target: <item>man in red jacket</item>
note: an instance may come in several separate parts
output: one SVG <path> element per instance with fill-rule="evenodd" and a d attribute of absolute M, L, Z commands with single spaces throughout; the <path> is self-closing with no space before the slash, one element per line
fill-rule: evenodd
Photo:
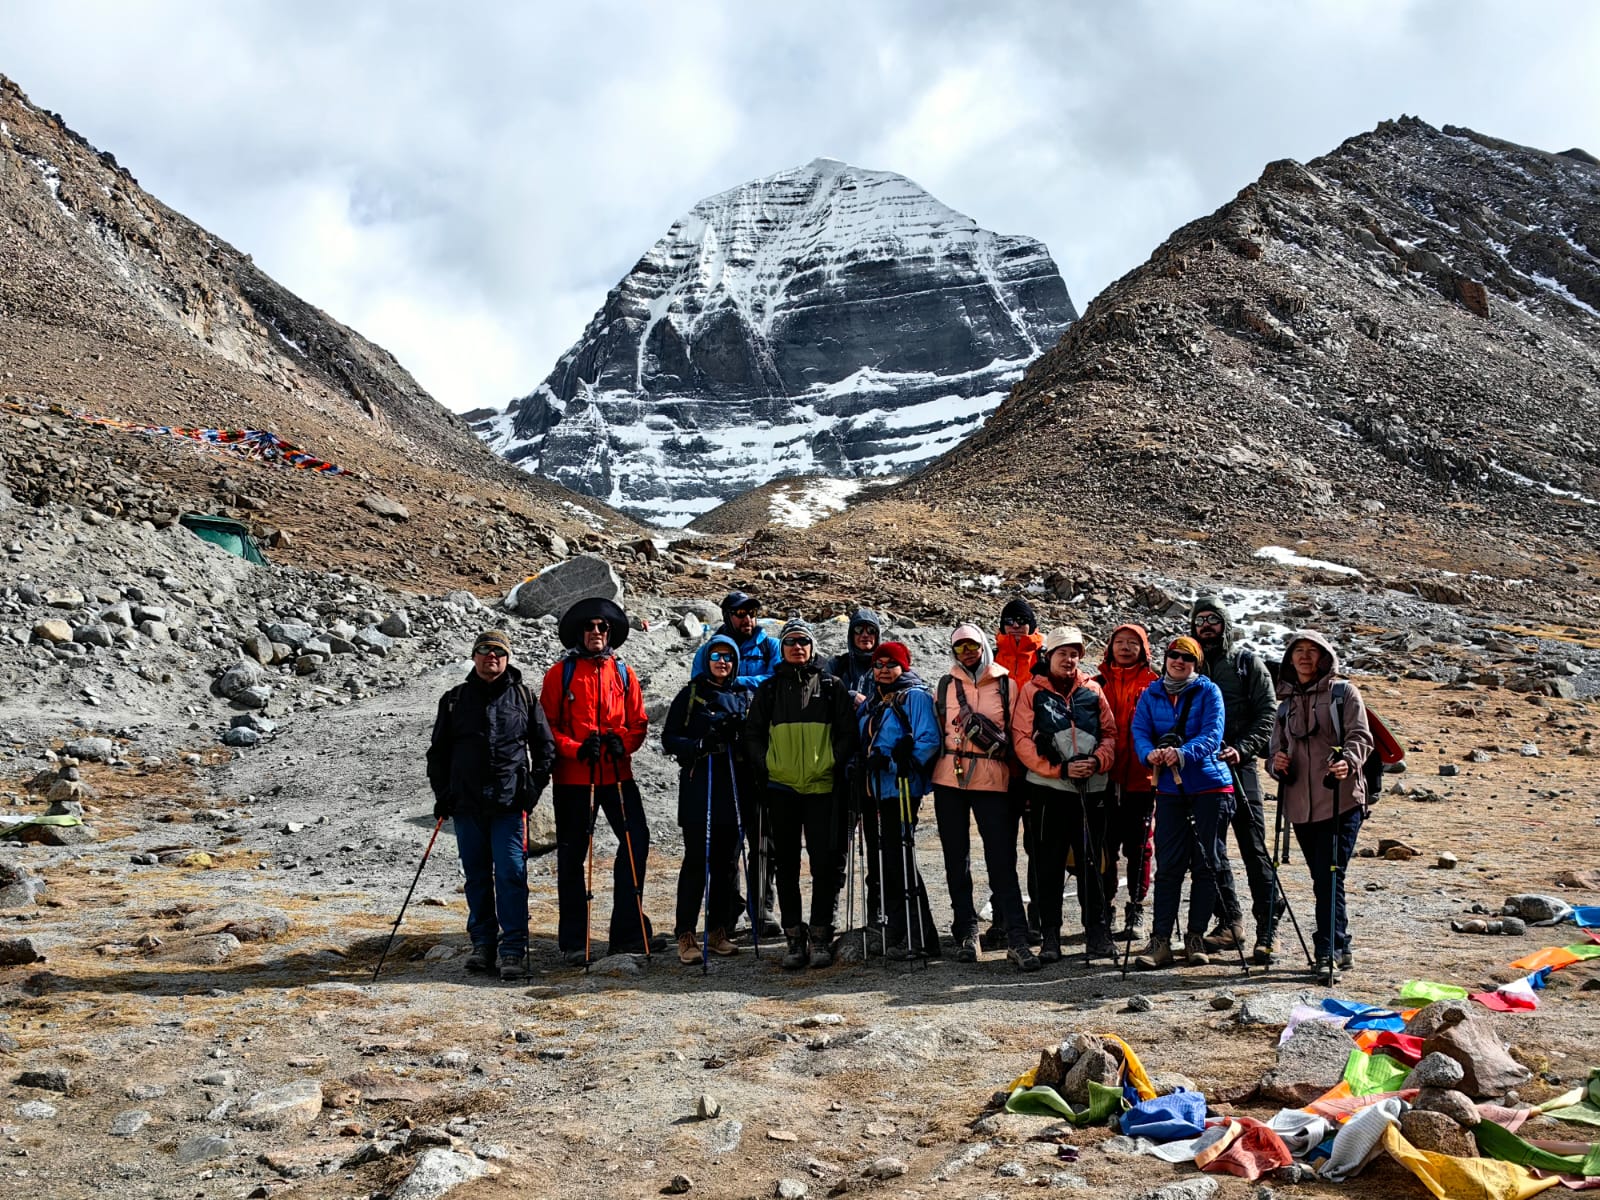
<path fill-rule="evenodd" d="M 613 654 L 630 632 L 626 615 L 618 605 L 606 599 L 585 599 L 571 606 L 561 619 L 557 630 L 568 653 L 545 673 L 540 701 L 550 722 L 556 748 L 552 793 L 556 828 L 560 950 L 569 965 L 589 962 L 591 939 L 586 865 L 598 811 L 603 811 L 619 843 L 613 870 L 613 899 L 608 934 L 609 953 L 647 952 L 653 929 L 642 907 L 649 837 L 641 796 L 631 770 L 631 757 L 646 739 L 647 719 L 639 677 Z"/>

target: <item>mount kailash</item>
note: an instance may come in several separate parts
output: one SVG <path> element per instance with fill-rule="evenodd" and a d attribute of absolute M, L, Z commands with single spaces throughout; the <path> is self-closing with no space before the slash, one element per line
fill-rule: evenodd
<path fill-rule="evenodd" d="M 869 476 L 905 472 L 940 455 L 978 427 L 1032 360 L 1056 342 L 1077 314 L 1055 264 L 1040 241 L 987 231 L 900 175 L 819 159 L 704 200 L 676 222 L 611 291 L 581 337 L 537 388 L 500 413 L 479 415 L 473 426 L 491 447 L 522 467 L 659 524 L 681 524 L 748 488 L 789 475 Z"/>

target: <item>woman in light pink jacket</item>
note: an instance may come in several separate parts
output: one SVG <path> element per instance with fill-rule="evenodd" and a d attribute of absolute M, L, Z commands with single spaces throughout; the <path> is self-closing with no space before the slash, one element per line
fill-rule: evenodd
<path fill-rule="evenodd" d="M 1017 877 L 1016 850 L 1019 816 L 1009 797 L 1012 771 L 1008 732 L 1018 684 L 995 662 L 987 635 L 975 624 L 962 624 L 951 634 L 953 661 L 935 690 L 936 714 L 944 745 L 933 772 L 935 813 L 954 913 L 953 935 L 958 945 L 958 961 L 975 962 L 978 953 L 977 920 L 972 891 L 969 830 L 972 819 L 977 821 L 997 917 L 1004 922 L 1008 944 L 1007 958 L 1022 971 L 1038 970 L 1040 962 L 1028 945 L 1027 924 Z"/>

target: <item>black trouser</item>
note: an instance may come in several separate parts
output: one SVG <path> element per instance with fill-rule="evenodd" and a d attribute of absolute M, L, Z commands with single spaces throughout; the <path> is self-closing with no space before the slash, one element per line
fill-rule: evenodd
<path fill-rule="evenodd" d="M 1039 891 L 1035 865 L 1036 851 L 1033 841 L 1033 828 L 1029 813 L 1029 796 L 1032 785 L 1027 782 L 1024 774 L 1012 775 L 1008 792 L 1012 811 L 1011 820 L 1022 827 L 1022 847 L 1026 858 L 1025 877 L 1025 923 L 1035 933 L 1039 929 L 1038 902 Z M 992 923 L 1003 923 L 1001 901 L 991 890 L 989 901 Z M 1013 861 L 1015 856 L 1013 833 Z"/>
<path fill-rule="evenodd" d="M 595 788 L 593 794 L 619 843 L 613 866 L 613 896 L 607 939 L 610 953 L 643 951 L 646 942 L 641 937 L 641 912 L 650 839 L 639 788 L 632 780 Z M 557 834 L 558 946 L 564 952 L 584 949 L 588 934 L 587 857 L 591 833 L 590 789 L 588 785 L 555 784 L 552 791 Z M 647 916 L 643 922 L 645 940 L 653 930 Z M 634 864 L 630 867 L 628 850 L 630 839 Z"/>
<path fill-rule="evenodd" d="M 772 836 L 765 820 L 762 790 L 752 786 L 739 789 L 739 810 L 743 828 L 746 850 L 744 879 L 734 887 L 729 897 L 723 927 L 730 932 L 736 928 L 740 917 L 753 909 L 757 936 L 760 922 L 772 921 L 775 902 L 775 887 L 772 866 Z"/>
<path fill-rule="evenodd" d="M 729 930 L 728 913 L 734 911 L 739 848 L 737 827 L 725 824 L 710 826 L 710 875 L 709 898 L 706 906 L 708 928 Z M 706 892 L 707 848 L 707 828 L 703 825 L 684 827 L 684 856 L 677 883 L 677 900 L 674 936 L 696 932 L 702 899 Z"/>
<path fill-rule="evenodd" d="M 904 806 L 897 794 L 881 797 L 879 804 L 883 858 L 882 882 L 887 922 L 887 945 L 906 944 L 914 954 L 925 954 L 937 946 L 937 931 L 915 853 L 915 834 L 919 821 L 921 796 L 910 796 Z M 911 893 L 908 901 L 908 879 Z M 908 914 L 911 925 L 907 928 Z"/>
<path fill-rule="evenodd" d="M 1021 948 L 1027 945 L 1027 922 L 1016 870 L 1019 811 L 1010 793 L 937 785 L 934 790 L 935 816 L 954 914 L 952 933 L 957 942 L 977 933 L 977 915 L 974 908 L 970 864 L 970 819 L 977 822 L 989 883 L 994 922 L 1005 929 L 1009 948 Z"/>
<path fill-rule="evenodd" d="M 1258 930 L 1265 933 L 1272 925 L 1274 890 L 1271 858 L 1267 845 L 1262 795 L 1256 764 L 1253 760 L 1234 766 L 1236 804 L 1231 823 L 1245 869 L 1252 902 L 1252 914 Z M 1242 924 L 1242 911 L 1231 866 L 1225 857 L 1218 872 L 1218 902 L 1221 919 L 1230 925 Z"/>
<path fill-rule="evenodd" d="M 811 928 L 825 932 L 833 929 L 843 864 L 843 809 L 833 793 L 807 794 L 768 788 L 765 823 L 772 841 L 772 865 L 782 926 L 788 931 L 804 923 L 799 877 L 801 842 L 804 838 L 812 885 Z"/>
<path fill-rule="evenodd" d="M 1077 896 L 1085 930 L 1110 926 L 1110 900 L 1116 885 L 1115 856 L 1105 853 L 1111 812 L 1105 792 L 1080 797 L 1077 792 L 1033 785 L 1031 799 L 1040 893 L 1037 904 L 1041 932 L 1046 942 L 1059 941 L 1063 922 L 1063 896 L 1069 852 L 1076 863 Z"/>
<path fill-rule="evenodd" d="M 1203 935 L 1216 903 L 1216 882 L 1226 828 L 1234 806 L 1234 793 L 1209 792 L 1184 794 L 1159 794 L 1157 802 L 1156 835 L 1157 863 L 1151 937 L 1157 941 L 1168 941 L 1179 917 L 1184 876 L 1193 873 L 1186 934 Z"/>
<path fill-rule="evenodd" d="M 1152 882 L 1155 793 L 1151 792 L 1133 792 L 1121 791 L 1116 800 L 1107 853 L 1112 854 L 1118 847 L 1126 863 L 1127 900 L 1130 904 L 1144 905 Z M 1112 864 L 1113 886 L 1108 892 L 1108 897 L 1114 896 L 1115 868 Z"/>
<path fill-rule="evenodd" d="M 1338 818 L 1294 825 L 1294 831 L 1312 880 L 1316 902 L 1316 929 L 1314 933 L 1313 954 L 1319 961 L 1329 955 L 1329 928 L 1334 928 L 1333 952 L 1336 957 L 1350 948 L 1345 891 L 1347 870 L 1364 816 L 1364 810 L 1359 806 L 1340 814 Z M 1337 841 L 1338 872 L 1333 872 L 1335 841 Z"/>

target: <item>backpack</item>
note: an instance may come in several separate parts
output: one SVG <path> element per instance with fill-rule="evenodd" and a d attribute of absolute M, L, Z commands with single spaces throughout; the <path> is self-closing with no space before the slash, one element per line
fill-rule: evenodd
<path fill-rule="evenodd" d="M 946 674 L 939 681 L 936 697 L 936 716 L 942 721 L 945 713 L 949 688 L 952 682 L 956 685 L 958 709 L 961 719 L 960 727 L 963 735 L 989 757 L 1003 757 L 995 751 L 1003 751 L 1009 747 L 1010 702 L 1010 674 L 998 676 L 1004 725 L 997 725 L 992 719 L 972 710 L 967 701 L 964 685 L 951 674 Z"/>

